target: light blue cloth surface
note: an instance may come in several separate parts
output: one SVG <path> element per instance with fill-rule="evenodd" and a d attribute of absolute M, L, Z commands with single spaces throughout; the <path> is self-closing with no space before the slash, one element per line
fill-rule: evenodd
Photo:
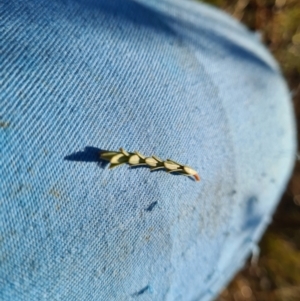
<path fill-rule="evenodd" d="M 75 1 L 0 0 L 0 45 L 1 53 L 0 126 L 0 300 L 67 300 L 73 301 L 126 300 L 180 301 L 212 300 L 240 267 L 256 245 L 268 223 L 292 169 L 295 151 L 295 130 L 289 94 L 276 63 L 255 36 L 229 17 L 212 8 L 186 1 Z M 159 171 L 150 173 L 148 168 L 130 168 L 124 166 L 111 170 L 99 164 L 97 149 L 116 150 L 120 147 L 148 155 L 155 154 L 165 159 L 170 158 L 191 166 L 200 173 L 201 182 Z"/>

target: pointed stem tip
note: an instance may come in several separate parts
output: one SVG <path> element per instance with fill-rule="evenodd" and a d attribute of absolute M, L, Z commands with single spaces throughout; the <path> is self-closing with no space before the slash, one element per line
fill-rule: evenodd
<path fill-rule="evenodd" d="M 196 180 L 196 181 L 200 181 L 200 178 L 198 174 L 195 174 L 194 177 Z"/>

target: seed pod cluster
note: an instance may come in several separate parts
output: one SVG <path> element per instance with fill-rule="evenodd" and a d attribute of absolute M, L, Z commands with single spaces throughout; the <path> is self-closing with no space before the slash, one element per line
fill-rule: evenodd
<path fill-rule="evenodd" d="M 109 168 L 111 169 L 126 163 L 132 166 L 137 166 L 144 165 L 150 167 L 151 171 L 159 169 L 163 169 L 170 173 L 175 172 L 187 176 L 192 176 L 197 180 L 195 181 L 200 181 L 200 178 L 197 172 L 189 166 L 183 165 L 173 160 L 169 159 L 164 161 L 156 156 L 146 157 L 137 151 L 130 153 L 122 148 L 121 147 L 119 152 L 115 151 L 102 151 L 100 154 L 101 159 L 111 162 Z"/>

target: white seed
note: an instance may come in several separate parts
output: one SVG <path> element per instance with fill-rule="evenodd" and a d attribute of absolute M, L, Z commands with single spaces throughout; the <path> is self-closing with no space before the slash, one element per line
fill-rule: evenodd
<path fill-rule="evenodd" d="M 119 153 L 117 152 L 104 152 L 100 154 L 100 156 L 102 159 L 109 160 L 115 155 Z"/>
<path fill-rule="evenodd" d="M 176 169 L 180 168 L 180 165 L 176 164 L 172 163 L 174 162 L 169 161 L 165 161 L 164 164 L 164 165 L 166 169 L 175 171 Z"/>
<path fill-rule="evenodd" d="M 152 157 L 149 157 L 145 159 L 145 161 L 147 164 L 148 165 L 152 167 L 156 167 L 158 165 L 158 161 L 156 160 Z"/>
<path fill-rule="evenodd" d="M 120 163 L 127 162 L 127 160 L 126 156 L 123 155 L 125 154 L 120 153 L 122 154 L 118 154 L 112 157 L 110 161 L 111 164 L 116 164 Z"/>
<path fill-rule="evenodd" d="M 136 165 L 140 163 L 141 162 L 141 158 L 137 155 L 132 155 L 129 159 L 128 163 L 132 165 Z"/>
<path fill-rule="evenodd" d="M 198 173 L 196 171 L 188 166 L 183 166 L 184 171 L 188 174 L 191 175 L 195 175 Z"/>

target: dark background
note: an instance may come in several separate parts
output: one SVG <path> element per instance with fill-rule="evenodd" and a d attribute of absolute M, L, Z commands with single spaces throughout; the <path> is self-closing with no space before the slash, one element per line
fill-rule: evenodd
<path fill-rule="evenodd" d="M 300 297 L 300 172 L 300 161 L 297 161 L 291 179 L 274 216 L 273 221 L 264 235 L 259 245 L 260 249 L 260 255 L 256 264 L 251 264 L 249 259 L 243 270 L 237 274 L 228 286 L 215 301 L 299 301 Z M 251 30 L 259 32 L 264 43 L 273 54 L 281 66 L 282 71 L 288 83 L 292 95 L 299 141 L 300 93 L 300 0 L 205 0 L 204 2 L 214 5 L 224 10 L 243 23 Z"/>

